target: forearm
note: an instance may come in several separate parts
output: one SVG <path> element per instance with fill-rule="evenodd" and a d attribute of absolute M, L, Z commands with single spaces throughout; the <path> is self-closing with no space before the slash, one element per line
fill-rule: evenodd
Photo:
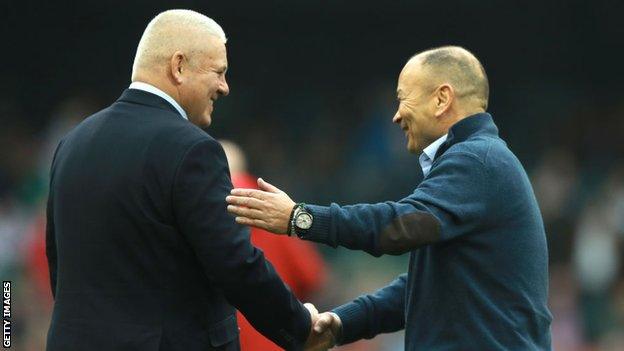
<path fill-rule="evenodd" d="M 405 324 L 404 314 L 405 306 L 405 298 L 406 274 L 403 274 L 389 285 L 372 294 L 361 296 L 349 303 L 339 306 L 331 311 L 335 313 L 339 316 L 342 324 L 342 330 L 340 334 L 339 344 L 347 344 L 364 338 L 369 339 L 381 333 L 388 333 L 397 331 L 403 329 Z"/>
<path fill-rule="evenodd" d="M 307 240 L 324 243 L 333 247 L 341 246 L 351 249 L 365 251 L 375 256 L 386 254 L 402 254 L 424 245 L 437 241 L 440 235 L 440 225 L 436 218 L 428 212 L 426 207 L 409 198 L 396 202 L 387 202 L 375 204 L 362 204 L 341 207 L 335 203 L 328 207 L 312 205 L 305 206 L 312 214 L 314 218 L 313 226 L 301 237 Z"/>

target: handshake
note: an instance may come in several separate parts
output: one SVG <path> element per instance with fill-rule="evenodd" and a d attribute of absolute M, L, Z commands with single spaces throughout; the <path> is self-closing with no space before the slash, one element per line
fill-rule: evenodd
<path fill-rule="evenodd" d="M 304 305 L 310 313 L 312 322 L 310 334 L 304 346 L 304 351 L 316 351 L 327 350 L 335 346 L 340 336 L 342 326 L 340 318 L 334 312 L 329 312 L 319 313 L 315 307 L 309 303 L 305 303 Z"/>

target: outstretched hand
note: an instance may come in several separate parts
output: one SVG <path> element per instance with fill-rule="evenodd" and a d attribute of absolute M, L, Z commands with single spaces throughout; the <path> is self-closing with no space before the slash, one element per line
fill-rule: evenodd
<path fill-rule="evenodd" d="M 236 222 L 245 225 L 257 227 L 278 234 L 286 234 L 288 227 L 291 213 L 295 203 L 287 194 L 276 187 L 259 177 L 257 182 L 260 189 L 233 189 L 230 195 L 226 197 L 228 211 L 236 216 Z"/>

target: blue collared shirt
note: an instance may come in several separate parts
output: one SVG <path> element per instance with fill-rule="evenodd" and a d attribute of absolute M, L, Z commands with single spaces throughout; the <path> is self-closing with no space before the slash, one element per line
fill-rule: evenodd
<path fill-rule="evenodd" d="M 156 95 L 164 99 L 172 105 L 180 114 L 184 118 L 188 120 L 187 114 L 181 106 L 169 95 L 163 91 L 152 85 L 147 83 L 141 82 L 132 82 L 129 87 L 129 89 L 135 89 L 145 91 Z"/>
<path fill-rule="evenodd" d="M 432 143 L 424 149 L 422 153 L 419 157 L 419 162 L 422 169 L 423 175 L 426 177 L 431 169 L 434 158 L 440 146 L 446 141 L 448 134 L 445 134 Z"/>

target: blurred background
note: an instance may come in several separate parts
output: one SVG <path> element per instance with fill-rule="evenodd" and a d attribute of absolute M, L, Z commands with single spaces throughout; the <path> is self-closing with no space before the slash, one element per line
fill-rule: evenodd
<path fill-rule="evenodd" d="M 218 101 L 209 134 L 238 143 L 247 156 L 249 171 L 286 190 L 296 201 L 324 204 L 397 200 L 412 192 L 422 177 L 417 156 L 406 153 L 404 135 L 391 120 L 397 106 L 395 98 L 396 78 L 407 59 L 420 50 L 447 44 L 461 45 L 474 52 L 486 67 L 491 83 L 490 108 L 501 134 L 526 167 L 539 201 L 546 226 L 550 253 L 550 307 L 553 314 L 553 343 L 556 350 L 624 350 L 624 107 L 623 88 L 624 5 L 618 1 L 390 1 L 127 1 L 4 2 L 0 7 L 2 54 L 0 94 L 0 277 L 13 281 L 13 350 L 43 350 L 52 305 L 44 251 L 45 204 L 51 154 L 62 135 L 88 115 L 111 104 L 128 85 L 136 46 L 147 22 L 160 11 L 171 8 L 190 8 L 208 15 L 222 25 L 228 37 L 230 96 Z M 407 256 L 373 258 L 360 252 L 317 246 L 327 266 L 323 285 L 308 297 L 323 311 L 382 286 L 407 269 Z M 350 345 L 345 350 L 403 350 L 401 332 Z"/>

